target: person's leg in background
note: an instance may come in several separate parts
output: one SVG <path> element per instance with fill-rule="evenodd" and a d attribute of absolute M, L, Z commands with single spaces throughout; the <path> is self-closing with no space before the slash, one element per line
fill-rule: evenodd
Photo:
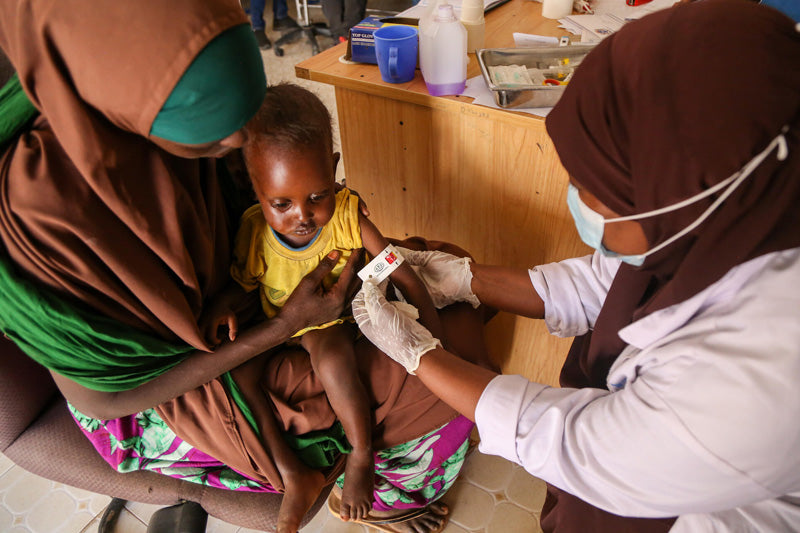
<path fill-rule="evenodd" d="M 344 26 L 344 37 L 349 39 L 349 30 L 363 20 L 365 16 L 367 0 L 343 0 L 344 4 L 343 24 Z"/>
<path fill-rule="evenodd" d="M 273 0 L 273 20 L 272 29 L 275 31 L 284 31 L 293 29 L 298 27 L 297 22 L 288 15 L 288 11 L 287 0 Z"/>
<path fill-rule="evenodd" d="M 327 21 L 332 36 L 335 41 L 344 35 L 343 13 L 344 11 L 344 0 L 322 0 L 322 7 L 323 13 Z"/>
<path fill-rule="evenodd" d="M 265 23 L 263 17 L 263 13 L 265 5 L 265 0 L 250 0 L 249 7 L 247 11 L 249 15 L 252 29 L 254 33 L 257 42 L 260 49 L 267 50 L 271 48 L 271 43 L 265 33 Z M 283 0 L 284 6 L 285 8 L 285 0 Z"/>
<path fill-rule="evenodd" d="M 349 36 L 349 30 L 363 19 L 366 11 L 366 0 L 322 0 L 322 6 L 323 12 L 328 22 L 334 40 L 343 41 L 347 40 Z"/>

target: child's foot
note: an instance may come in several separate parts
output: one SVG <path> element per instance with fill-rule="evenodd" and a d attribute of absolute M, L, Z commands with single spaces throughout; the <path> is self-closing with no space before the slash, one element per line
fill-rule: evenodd
<path fill-rule="evenodd" d="M 385 511 L 379 511 L 371 510 L 369 516 L 363 523 L 368 526 L 381 521 L 380 528 L 388 533 L 440 533 L 447 524 L 449 516 L 449 508 L 444 504 L 438 501 L 431 503 L 423 509 L 401 509 Z M 328 508 L 335 515 L 340 514 L 342 490 L 335 484 L 328 500 Z M 375 529 L 373 526 L 370 530 Z"/>
<path fill-rule="evenodd" d="M 347 521 L 351 519 L 360 520 L 366 517 L 372 508 L 374 484 L 374 462 L 371 450 L 367 449 L 359 450 L 354 449 L 347 458 L 344 482 L 340 512 L 342 520 Z"/>
<path fill-rule="evenodd" d="M 297 533 L 303 518 L 319 496 L 325 484 L 325 477 L 321 472 L 308 468 L 289 476 L 284 475 L 285 490 L 278 514 L 277 533 Z"/>

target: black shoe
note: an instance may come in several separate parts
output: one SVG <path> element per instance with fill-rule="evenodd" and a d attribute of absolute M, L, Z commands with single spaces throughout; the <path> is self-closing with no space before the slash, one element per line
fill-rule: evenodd
<path fill-rule="evenodd" d="M 266 35 L 263 29 L 259 30 L 254 30 L 254 35 L 256 39 L 258 45 L 261 50 L 269 50 L 272 46 L 270 41 Z"/>
<path fill-rule="evenodd" d="M 274 20 L 273 22 L 272 29 L 275 31 L 285 31 L 300 27 L 294 19 L 288 16 L 283 18 Z"/>

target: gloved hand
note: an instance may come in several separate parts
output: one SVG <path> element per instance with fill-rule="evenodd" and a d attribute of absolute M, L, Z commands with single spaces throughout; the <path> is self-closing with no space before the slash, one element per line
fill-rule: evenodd
<path fill-rule="evenodd" d="M 466 257 L 462 258 L 440 251 L 418 251 L 397 247 L 406 262 L 411 265 L 426 287 L 436 308 L 440 309 L 452 303 L 461 301 L 468 302 L 475 308 L 480 305 L 480 301 L 471 289 L 472 274 L 469 264 L 472 260 Z"/>
<path fill-rule="evenodd" d="M 353 315 L 362 333 L 382 351 L 405 368 L 410 374 L 414 374 L 419 365 L 419 360 L 423 354 L 441 345 L 440 341 L 434 338 L 430 332 L 417 321 L 419 315 L 416 308 L 408 303 L 387 301 L 383 292 L 372 280 L 366 280 L 352 302 Z"/>

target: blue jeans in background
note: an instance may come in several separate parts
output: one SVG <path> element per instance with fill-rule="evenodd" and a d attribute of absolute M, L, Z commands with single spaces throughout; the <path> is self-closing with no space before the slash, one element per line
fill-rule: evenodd
<path fill-rule="evenodd" d="M 248 12 L 253 30 L 265 30 L 265 23 L 263 17 L 263 13 L 265 6 L 265 0 L 250 0 Z M 286 0 L 273 0 L 273 19 L 274 21 L 286 18 L 288 15 L 288 8 Z"/>

